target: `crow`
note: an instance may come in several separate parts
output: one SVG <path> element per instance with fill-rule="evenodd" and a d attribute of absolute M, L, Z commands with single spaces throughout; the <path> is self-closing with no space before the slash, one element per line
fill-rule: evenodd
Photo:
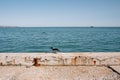
<path fill-rule="evenodd" d="M 57 52 L 60 51 L 58 48 L 55 48 L 51 47 L 51 48 L 54 54 L 55 53 Z"/>

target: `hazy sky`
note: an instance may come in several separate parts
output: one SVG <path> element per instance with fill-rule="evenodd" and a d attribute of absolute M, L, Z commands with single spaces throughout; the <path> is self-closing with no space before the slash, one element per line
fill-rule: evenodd
<path fill-rule="evenodd" d="M 120 26 L 120 0 L 0 0 L 0 25 L 19 26 L 92 26 L 90 25 L 97 26 Z"/>

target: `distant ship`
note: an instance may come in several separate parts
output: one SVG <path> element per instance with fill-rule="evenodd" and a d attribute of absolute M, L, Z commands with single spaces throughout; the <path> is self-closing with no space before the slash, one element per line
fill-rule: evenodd
<path fill-rule="evenodd" d="M 94 26 L 90 26 L 90 28 L 94 28 Z"/>

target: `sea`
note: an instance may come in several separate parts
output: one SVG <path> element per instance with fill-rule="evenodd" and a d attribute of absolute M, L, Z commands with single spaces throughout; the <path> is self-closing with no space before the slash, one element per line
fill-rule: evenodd
<path fill-rule="evenodd" d="M 57 48 L 61 51 L 59 52 L 119 52 L 120 50 L 120 27 L 1 27 L 0 30 L 0 53 L 9 52 L 14 52 L 12 53 L 19 52 L 52 52 L 51 48 L 49 47 Z"/>

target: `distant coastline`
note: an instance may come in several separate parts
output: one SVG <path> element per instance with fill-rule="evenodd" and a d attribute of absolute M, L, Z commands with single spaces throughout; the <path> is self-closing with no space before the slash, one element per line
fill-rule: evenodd
<path fill-rule="evenodd" d="M 66 28 L 74 28 L 72 27 L 77 28 L 120 28 L 120 26 L 4 26 L 0 25 L 0 29 L 2 27 L 3 28 L 7 28 L 5 27 L 9 28 L 18 27 L 23 28 L 24 27 L 31 28 L 35 27 L 33 28 L 37 27 L 42 28 L 40 27 L 44 28 L 42 27 L 47 28 L 53 28 L 51 27 L 55 28 L 54 27 L 58 28 L 62 28 L 60 27 L 64 28 L 68 27 Z"/>
<path fill-rule="evenodd" d="M 4 27 L 2 28 L 7 27 L 19 27 L 17 26 L 0 26 L 0 27 Z"/>

